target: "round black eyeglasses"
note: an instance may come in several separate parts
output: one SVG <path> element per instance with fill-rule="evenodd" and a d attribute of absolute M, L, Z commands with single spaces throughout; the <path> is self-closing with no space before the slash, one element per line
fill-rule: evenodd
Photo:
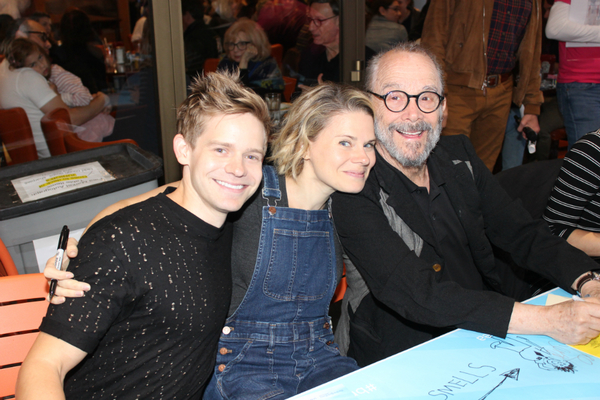
<path fill-rule="evenodd" d="M 400 112 L 407 108 L 411 98 L 415 98 L 417 106 L 423 113 L 432 113 L 438 109 L 445 97 L 433 91 L 426 91 L 416 95 L 410 95 L 403 91 L 395 90 L 382 95 L 369 91 L 367 92 L 383 100 L 389 111 L 396 112 Z"/>

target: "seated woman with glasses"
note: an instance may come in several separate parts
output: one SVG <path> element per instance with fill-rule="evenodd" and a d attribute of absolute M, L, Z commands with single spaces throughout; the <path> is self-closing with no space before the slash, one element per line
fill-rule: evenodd
<path fill-rule="evenodd" d="M 251 88 L 260 95 L 270 92 L 282 92 L 285 85 L 279 68 L 276 61 L 271 55 L 271 47 L 266 34 L 256 22 L 243 18 L 232 24 L 225 34 L 224 41 L 226 53 L 226 57 L 219 63 L 218 70 L 235 70 L 239 68 L 242 83 L 246 86 Z"/>

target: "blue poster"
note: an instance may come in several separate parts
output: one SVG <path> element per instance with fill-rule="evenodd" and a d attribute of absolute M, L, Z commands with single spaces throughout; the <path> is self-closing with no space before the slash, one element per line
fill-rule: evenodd
<path fill-rule="evenodd" d="M 418 399 L 439 400 L 456 399 L 482 400 L 523 399 L 531 400 L 574 399 L 600 399 L 600 358 L 580 351 L 546 336 L 522 335 L 508 335 L 506 339 L 461 329 L 452 332 L 294 397 L 301 400 L 334 399 Z M 541 305 L 545 304 L 546 294 L 528 303 Z M 556 288 L 552 293 L 570 298 L 570 294 Z"/>

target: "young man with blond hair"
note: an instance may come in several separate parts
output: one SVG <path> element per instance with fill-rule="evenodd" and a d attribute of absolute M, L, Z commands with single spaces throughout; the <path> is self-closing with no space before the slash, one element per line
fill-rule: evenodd
<path fill-rule="evenodd" d="M 174 152 L 183 169 L 181 184 L 145 201 L 125 208 L 95 223 L 81 238 L 78 257 L 72 260 L 70 269 L 77 279 L 88 282 L 92 288 L 85 297 L 69 299 L 59 307 L 51 306 L 40 328 L 41 332 L 22 366 L 17 385 L 17 395 L 20 399 L 95 398 L 167 398 L 199 399 L 212 373 L 220 331 L 226 318 L 231 294 L 231 224 L 225 222 L 228 212 L 237 211 L 255 191 L 261 182 L 269 117 L 265 104 L 256 94 L 242 87 L 235 76 L 224 74 L 211 74 L 194 82 L 190 95 L 178 109 L 178 132 L 173 141 Z"/>

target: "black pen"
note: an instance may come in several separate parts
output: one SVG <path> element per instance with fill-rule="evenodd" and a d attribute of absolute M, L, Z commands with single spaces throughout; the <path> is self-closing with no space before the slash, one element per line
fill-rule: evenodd
<path fill-rule="evenodd" d="M 69 235 L 69 229 L 67 225 L 64 225 L 61 232 L 57 248 L 55 263 L 55 267 L 57 270 L 61 270 L 62 263 L 67 246 Z M 50 285 L 49 294 L 49 298 L 51 301 L 55 293 L 57 283 L 57 279 L 52 279 Z"/>

